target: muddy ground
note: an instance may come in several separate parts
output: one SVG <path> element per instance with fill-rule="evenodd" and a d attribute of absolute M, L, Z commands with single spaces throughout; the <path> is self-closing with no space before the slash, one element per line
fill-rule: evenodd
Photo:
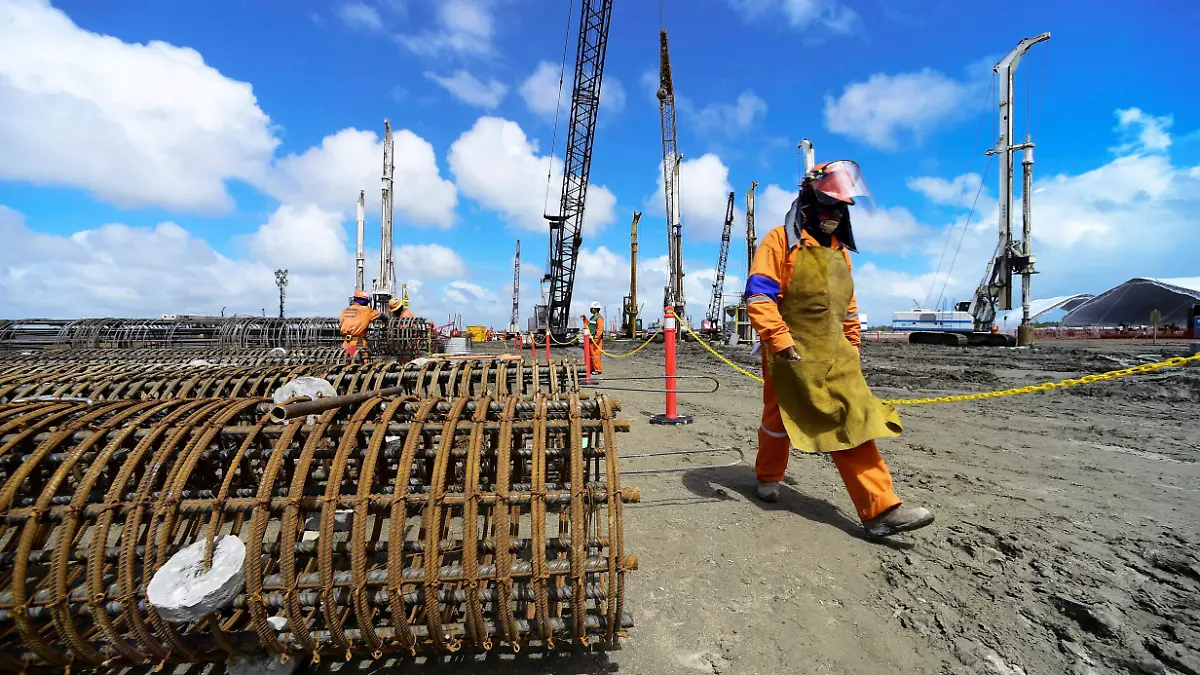
<path fill-rule="evenodd" d="M 681 396 L 680 409 L 696 418 L 688 427 L 651 426 L 648 417 L 663 410 L 662 395 L 616 391 L 633 431 L 619 436 L 625 485 L 641 486 L 642 502 L 625 509 L 626 550 L 640 555 L 641 569 L 628 577 L 627 605 L 637 624 L 623 648 L 609 653 L 547 658 L 448 660 L 425 670 L 366 663 L 347 672 L 720 674 L 725 673 L 979 673 L 1006 674 L 1200 673 L 1200 367 L 1015 398 L 901 408 L 906 434 L 880 443 L 902 498 L 933 508 L 939 520 L 927 529 L 880 545 L 866 541 L 833 465 L 825 456 L 794 456 L 781 502 L 770 506 L 754 500 L 753 462 L 761 388 L 691 344 L 681 348 L 680 374 L 717 376 L 722 386 L 715 394 Z M 872 342 L 863 349 L 866 378 L 884 398 L 985 391 L 1107 371 L 1154 355 L 1182 355 L 1185 345 L 1053 344 L 1030 349 L 920 347 Z M 661 344 L 625 360 L 605 359 L 607 377 L 658 374 L 664 366 Z M 746 462 L 712 469 L 700 465 L 736 461 L 736 454 L 635 459 L 637 453 L 698 448 L 744 449 Z M 727 352 L 747 365 L 757 363 L 744 348 Z M 634 345 L 610 340 L 608 351 L 624 354 Z M 655 467 L 684 469 L 673 473 L 635 473 Z"/>
<path fill-rule="evenodd" d="M 822 456 L 794 456 L 781 503 L 767 506 L 753 499 L 755 434 L 760 406 L 760 387 L 692 344 L 682 347 L 680 374 L 717 376 L 722 386 L 716 394 L 681 396 L 680 409 L 696 418 L 688 427 L 651 426 L 646 419 L 663 409 L 662 395 L 615 391 L 634 429 L 618 439 L 624 455 L 670 449 L 739 448 L 747 462 L 704 470 L 699 464 L 737 460 L 736 455 L 624 459 L 625 484 L 641 486 L 643 501 L 626 509 L 627 548 L 641 556 L 641 569 L 629 577 L 628 605 L 637 623 L 625 648 L 602 656 L 526 662 L 516 672 L 727 673 L 1200 673 L 1200 368 L 1141 376 L 1064 391 L 976 402 L 902 407 L 905 435 L 880 443 L 903 499 L 933 508 L 939 520 L 929 528 L 883 545 L 866 541 L 834 467 Z M 1146 358 L 1182 354 L 1185 345 L 1050 344 L 1031 349 L 961 349 L 872 342 L 864 348 L 864 372 L 882 398 L 986 391 L 1111 370 Z M 608 377 L 662 373 L 663 347 L 654 345 L 628 360 L 605 359 Z M 747 350 L 730 349 L 729 355 L 759 372 Z M 688 468 L 674 473 L 632 474 L 655 466 Z M 608 352 L 626 353 L 633 344 L 609 341 Z"/>

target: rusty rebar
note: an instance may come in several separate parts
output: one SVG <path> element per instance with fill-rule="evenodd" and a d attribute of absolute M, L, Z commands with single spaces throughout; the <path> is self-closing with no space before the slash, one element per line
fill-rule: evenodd
<path fill-rule="evenodd" d="M 257 650 L 298 657 L 426 653 L 556 647 L 593 642 L 615 645 L 631 622 L 624 610 L 624 575 L 638 564 L 624 549 L 622 503 L 639 499 L 638 490 L 621 486 L 615 432 L 627 427 L 615 402 L 602 396 L 582 401 L 574 391 L 554 401 L 548 394 L 459 397 L 376 396 L 283 424 L 270 420 L 266 398 L 30 402 L 0 405 L 0 561 L 9 570 L 0 589 L 0 670 L 12 672 L 217 661 Z M 212 544 L 220 535 L 234 535 L 248 544 L 245 590 L 226 608 L 194 624 L 169 624 L 159 616 L 144 595 L 149 578 L 177 551 L 198 540 Z M 277 616 L 288 620 L 284 629 L 267 620 Z"/>

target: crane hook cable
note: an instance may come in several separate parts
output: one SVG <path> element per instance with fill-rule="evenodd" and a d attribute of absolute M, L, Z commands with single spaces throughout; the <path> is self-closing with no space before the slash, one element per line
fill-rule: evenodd
<path fill-rule="evenodd" d="M 881 402 L 892 405 L 921 405 L 982 400 L 1006 397 L 1031 393 L 1044 392 L 1117 379 L 1132 375 L 1149 373 L 1165 368 L 1181 368 L 1191 363 L 1200 363 L 1200 353 L 1186 357 L 1174 357 L 1163 361 L 1135 366 L 1077 378 L 1068 378 L 1058 381 L 988 392 L 934 397 L 884 400 Z M 680 325 L 707 350 L 719 359 L 736 370 L 759 383 L 764 383 L 762 378 L 749 372 L 737 365 L 715 350 L 695 333 L 686 323 L 680 320 Z"/>

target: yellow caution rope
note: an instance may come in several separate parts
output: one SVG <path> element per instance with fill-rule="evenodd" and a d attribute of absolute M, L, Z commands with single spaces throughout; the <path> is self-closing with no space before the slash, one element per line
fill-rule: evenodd
<path fill-rule="evenodd" d="M 589 333 L 589 338 L 592 344 L 592 347 L 598 350 L 604 355 L 612 358 L 619 359 L 626 358 L 635 354 L 647 346 L 658 335 L 662 332 L 661 325 L 657 331 L 648 337 L 646 341 L 631 351 L 621 355 L 612 354 L 602 349 L 593 337 Z"/>
<path fill-rule="evenodd" d="M 883 402 L 892 405 L 921 405 L 991 399 L 1031 393 L 1050 391 L 1117 379 L 1132 375 L 1153 372 L 1163 368 L 1180 368 L 1191 362 L 1200 362 L 1200 354 L 1188 357 L 1175 357 L 1159 362 L 1140 365 L 1093 375 L 1086 375 L 1079 378 L 1069 378 L 1059 381 L 989 392 L 922 398 L 884 400 Z M 722 361 L 744 375 L 760 383 L 764 382 L 762 378 L 740 367 L 719 353 L 697 335 L 681 320 L 680 325 L 708 351 Z"/>

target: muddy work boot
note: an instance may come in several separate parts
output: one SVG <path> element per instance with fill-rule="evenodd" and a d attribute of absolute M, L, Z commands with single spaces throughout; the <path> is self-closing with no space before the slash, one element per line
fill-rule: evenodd
<path fill-rule="evenodd" d="M 779 501 L 780 491 L 780 483 L 777 481 L 769 482 L 759 481 L 756 492 L 757 497 L 764 502 L 769 502 L 773 503 Z"/>
<path fill-rule="evenodd" d="M 926 508 L 901 504 L 875 518 L 864 522 L 863 526 L 869 539 L 878 539 L 922 528 L 934 522 L 934 515 Z"/>

